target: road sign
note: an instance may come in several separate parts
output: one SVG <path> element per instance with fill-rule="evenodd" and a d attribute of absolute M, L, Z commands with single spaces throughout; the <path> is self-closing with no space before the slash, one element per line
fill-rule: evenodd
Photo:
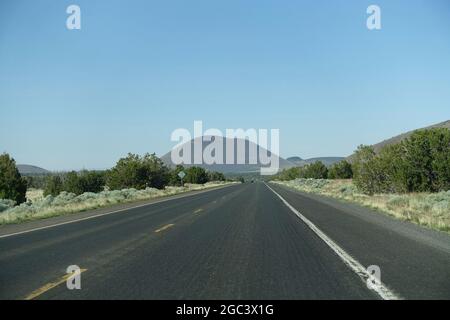
<path fill-rule="evenodd" d="M 187 175 L 182 171 L 181 170 L 178 174 L 178 176 L 182 179 Z"/>

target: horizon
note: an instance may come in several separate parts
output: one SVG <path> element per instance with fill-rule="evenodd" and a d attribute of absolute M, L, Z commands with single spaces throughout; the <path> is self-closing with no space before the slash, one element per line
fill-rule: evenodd
<path fill-rule="evenodd" d="M 276 3 L 264 0 L 257 3 L 233 1 L 213 3 L 203 0 L 188 3 L 178 0 L 168 3 L 110 1 L 106 4 L 83 0 L 75 2 L 81 9 L 81 30 L 68 30 L 65 25 L 67 17 L 66 8 L 73 2 L 44 0 L 37 2 L 17 1 L 0 3 L 0 103 L 2 122 L 0 129 L 0 152 L 7 152 L 20 164 L 32 165 L 54 171 L 109 168 L 129 152 L 137 154 L 154 153 L 161 157 L 174 147 L 169 134 L 178 128 L 191 128 L 195 119 L 201 119 L 208 128 L 280 129 L 280 156 L 285 159 L 294 156 L 304 158 L 349 156 L 361 144 L 374 144 L 406 132 L 449 120 L 450 86 L 450 2 L 439 0 L 427 3 L 419 1 L 376 1 L 382 9 L 382 30 L 366 29 L 366 9 L 373 1 L 347 1 L 343 3 L 285 1 Z"/>

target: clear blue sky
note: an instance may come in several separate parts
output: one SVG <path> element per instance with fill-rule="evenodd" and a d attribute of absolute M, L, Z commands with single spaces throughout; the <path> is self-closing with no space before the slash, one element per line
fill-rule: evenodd
<path fill-rule="evenodd" d="M 107 0 L 37 1 L 1 0 L 0 5 L 0 152 L 7 151 L 20 163 L 34 164 L 52 170 L 110 167 L 127 152 L 164 154 L 175 144 L 169 140 L 171 132 L 181 126 L 192 130 L 193 120 L 203 120 L 206 128 L 280 128 L 281 156 L 347 156 L 360 144 L 374 143 L 405 131 L 450 119 L 450 2 L 446 0 L 331 1 L 227 0 L 116 1 Z M 382 31 L 369 31 L 366 27 L 366 8 L 371 4 L 380 5 L 382 12 Z M 82 29 L 77 31 L 66 30 L 66 7 L 76 3 L 81 7 Z"/>

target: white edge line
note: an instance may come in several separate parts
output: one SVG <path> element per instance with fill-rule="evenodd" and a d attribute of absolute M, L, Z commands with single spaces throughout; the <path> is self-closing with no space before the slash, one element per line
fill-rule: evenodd
<path fill-rule="evenodd" d="M 332 249 L 351 270 L 357 274 L 364 283 L 366 283 L 367 279 L 372 279 L 373 277 L 364 267 L 364 266 L 352 257 L 343 249 L 324 233 L 308 219 L 304 216 L 275 191 L 266 183 L 265 184 L 275 195 L 279 197 L 286 206 L 293 212 L 318 236 Z M 377 284 L 373 286 L 373 290 L 384 300 L 401 300 L 401 298 L 389 289 L 386 285 L 379 281 Z"/>
<path fill-rule="evenodd" d="M 46 226 L 39 227 L 27 230 L 20 231 L 4 235 L 0 235 L 0 239 L 22 234 L 29 233 L 35 231 L 51 228 L 59 226 L 78 222 L 91 219 L 116 213 L 129 210 L 152 205 L 173 200 L 194 196 L 201 193 L 216 190 L 221 188 L 211 188 L 210 190 L 206 189 L 199 191 L 204 191 L 198 193 L 185 195 L 181 194 L 181 195 L 175 198 L 169 199 L 171 198 L 163 199 L 149 203 L 131 207 L 116 210 L 108 212 L 90 216 L 74 220 L 59 223 Z M 229 185 L 224 187 L 235 185 L 234 183 Z"/>

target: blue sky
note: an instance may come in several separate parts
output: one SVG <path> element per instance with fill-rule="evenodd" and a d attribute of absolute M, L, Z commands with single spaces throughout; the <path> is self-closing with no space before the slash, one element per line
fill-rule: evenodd
<path fill-rule="evenodd" d="M 206 128 L 279 128 L 281 155 L 285 157 L 296 155 L 306 158 L 320 156 L 347 156 L 357 145 L 374 143 L 406 131 L 450 119 L 450 4 L 447 0 L 331 1 L 220 0 L 120 1 L 79 0 L 65 1 L 38 1 L 2 0 L 0 4 L 0 152 L 7 151 L 20 163 L 32 164 L 53 170 L 89 168 L 107 168 L 128 152 L 165 154 L 175 143 L 170 141 L 170 133 L 177 128 L 193 129 L 193 120 L 202 120 Z M 380 5 L 382 15 L 382 30 L 370 31 L 366 28 L 366 8 L 371 4 Z M 80 5 L 82 30 L 66 30 L 66 8 L 71 4 Z"/>

